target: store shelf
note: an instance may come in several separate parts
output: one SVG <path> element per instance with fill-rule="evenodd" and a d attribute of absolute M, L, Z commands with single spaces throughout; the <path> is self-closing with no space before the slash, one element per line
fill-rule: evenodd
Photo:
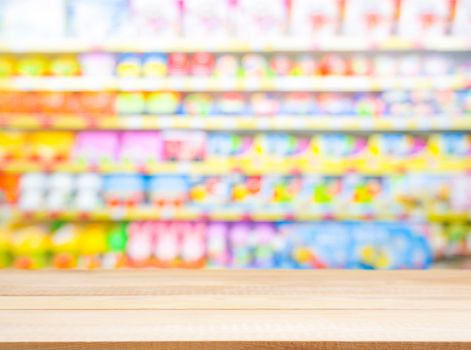
<path fill-rule="evenodd" d="M 251 157 L 242 159 L 215 159 L 199 162 L 150 162 L 138 164 L 131 162 L 121 162 L 117 163 L 105 162 L 94 164 L 83 162 L 66 162 L 44 161 L 38 162 L 26 161 L 4 161 L 0 163 L 0 170 L 4 172 L 17 173 L 40 172 L 56 172 L 75 173 L 94 172 L 104 174 L 145 174 L 149 175 L 168 174 L 217 175 L 222 175 L 234 172 L 250 175 L 264 175 L 277 174 L 282 175 L 305 174 L 318 174 L 338 176 L 350 173 L 359 173 L 364 175 L 379 176 L 409 172 L 425 172 L 431 174 L 446 174 L 467 172 L 471 171 L 471 159 L 438 159 L 431 157 L 400 159 L 371 159 L 365 158 L 335 159 L 308 159 L 304 158 L 284 159 L 274 159 Z"/>
<path fill-rule="evenodd" d="M 308 38 L 284 37 L 273 39 L 263 39 L 263 40 L 211 38 L 211 40 L 203 40 L 196 38 L 181 39 L 137 40 L 126 40 L 128 39 L 97 41 L 97 42 L 72 39 L 49 40 L 45 42 L 36 40 L 15 40 L 3 39 L 0 45 L 0 52 L 15 53 L 39 52 L 44 53 L 56 53 L 100 51 L 107 52 L 199 52 L 203 51 L 212 52 L 260 52 L 344 51 L 369 51 L 373 50 L 390 51 L 430 50 L 437 51 L 471 51 L 471 42 L 470 38 L 445 37 L 425 38 L 421 40 L 395 37 L 380 39 L 372 39 L 361 37 L 345 37 Z"/>
<path fill-rule="evenodd" d="M 279 115 L 271 117 L 247 116 L 227 116 L 217 115 L 201 117 L 187 115 L 177 116 L 161 116 L 151 115 L 129 116 L 86 116 L 62 114 L 56 115 L 0 114 L 0 127 L 5 128 L 31 130 L 49 129 L 66 130 L 88 130 L 92 129 L 107 130 L 152 130 L 175 129 L 224 130 L 254 130 L 309 131 L 437 131 L 458 130 L 466 131 L 471 130 L 471 116 L 460 116 L 402 117 L 382 117 L 348 116 L 333 117 L 329 116 L 315 116 Z"/>
<path fill-rule="evenodd" d="M 153 78 L 127 78 L 87 76 L 77 77 L 19 77 L 0 79 L 0 89 L 10 91 L 101 91 L 106 90 L 129 91 L 152 91 L 165 90 L 188 91 L 345 91 L 349 92 L 362 91 L 379 91 L 393 89 L 463 89 L 469 86 L 469 81 L 463 77 L 448 75 L 450 76 L 420 77 L 378 77 L 354 76 L 302 77 L 258 78 L 224 78 L 172 77 L 159 79 Z"/>
<path fill-rule="evenodd" d="M 356 221 L 373 222 L 377 221 L 388 222 L 397 222 L 422 223 L 430 221 L 437 222 L 466 222 L 471 219 L 471 215 L 466 213 L 430 213 L 425 215 L 413 217 L 402 215 L 398 216 L 381 214 L 382 215 L 369 214 L 361 215 L 345 214 L 339 215 L 332 213 L 325 214 L 304 209 L 291 210 L 283 209 L 235 209 L 225 206 L 219 209 L 183 208 L 161 207 L 150 207 L 132 208 L 120 207 L 95 209 L 91 211 L 67 210 L 50 210 L 28 211 L 3 209 L 7 216 L 17 221 L 26 220 L 44 221 L 49 220 L 82 221 L 88 221 L 167 220 L 184 221 L 199 220 L 222 221 L 236 222 L 241 221 L 271 222 L 290 221 L 304 221 L 308 222 L 325 221 Z"/>

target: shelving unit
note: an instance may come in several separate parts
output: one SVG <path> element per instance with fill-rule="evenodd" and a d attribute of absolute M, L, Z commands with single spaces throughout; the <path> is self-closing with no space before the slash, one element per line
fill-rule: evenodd
<path fill-rule="evenodd" d="M 126 232 L 119 253 L 132 265 L 133 236 L 147 235 L 145 225 L 170 225 L 162 231 L 179 230 L 175 259 L 181 264 L 187 246 L 198 246 L 210 265 L 221 255 L 220 266 L 232 266 L 231 258 L 238 267 L 271 267 L 294 267 L 419 268 L 428 266 L 434 255 L 471 252 L 471 203 L 463 193 L 471 192 L 471 60 L 471 41 L 460 16 L 468 9 L 462 0 L 426 7 L 411 0 L 375 2 L 350 0 L 328 3 L 297 0 L 270 1 L 265 7 L 241 0 L 222 2 L 178 0 L 144 9 L 131 0 L 121 7 L 91 2 L 83 8 L 71 1 L 64 1 L 64 8 L 50 8 L 66 18 L 57 25 L 63 32 L 38 35 L 50 26 L 28 29 L 30 36 L 19 40 L 12 33 L 23 33 L 27 21 L 17 23 L 13 15 L 0 30 L 0 93 L 7 97 L 0 104 L 0 129 L 11 136 L 26 135 L 20 148 L 11 152 L 7 145 L 0 145 L 0 217 L 9 218 L 6 236 L 21 232 L 28 244 L 29 234 L 48 246 L 48 256 L 61 256 L 54 237 L 60 233 L 87 237 L 86 230 L 97 223 L 95 233 Z M 0 229 L 0 258 L 24 268 L 35 266 L 22 251 L 7 239 L 4 249 Z M 64 266 L 92 267 L 109 251 L 97 249 L 91 256 L 67 258 Z M 211 252 L 210 232 L 214 225 L 226 225 L 216 245 L 220 251 Z M 148 261 L 158 255 L 160 235 L 153 232 L 147 242 L 153 245 Z M 80 136 L 106 154 L 95 157 L 93 147 L 80 153 Z M 82 10 L 88 7 L 104 27 L 94 27 Z M 201 241 L 190 241 L 198 223 L 204 225 Z M 60 146 L 45 140 L 61 133 L 67 140 Z M 319 263 L 317 257 L 326 258 L 343 255 L 343 262 Z M 133 148 L 145 134 L 151 135 L 146 144 Z M 398 253 L 401 239 L 412 246 Z M 346 253 L 331 254 L 339 245 Z M 24 222 L 35 223 L 22 232 Z M 160 32 L 166 25 L 172 34 Z M 154 152 L 149 159 L 140 154 Z M 172 139 L 171 132 L 181 133 Z"/>

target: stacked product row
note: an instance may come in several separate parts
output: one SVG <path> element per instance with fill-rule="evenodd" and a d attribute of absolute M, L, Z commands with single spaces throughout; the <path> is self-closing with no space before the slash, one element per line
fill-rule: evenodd
<path fill-rule="evenodd" d="M 458 116 L 471 115 L 471 90 L 452 91 L 448 90 L 433 90 L 414 91 L 394 90 L 394 91 L 362 93 L 318 92 L 296 92 L 276 93 L 256 92 L 252 93 L 230 92 L 208 93 L 203 92 L 185 93 L 168 91 L 158 92 L 29 92 L 0 92 L 0 113 L 11 114 L 19 113 L 38 114 L 63 114 L 64 119 L 71 114 L 88 115 L 92 118 L 98 118 L 103 115 L 152 115 L 213 116 L 230 115 L 235 117 L 248 115 L 259 116 L 276 116 L 280 114 L 288 115 L 317 116 L 421 117 L 442 116 L 446 113 Z M 8 115 L 8 118 L 14 119 L 16 115 Z"/>
<path fill-rule="evenodd" d="M 5 161 L 20 160 L 31 162 L 45 161 L 83 163 L 92 165 L 103 164 L 116 164 L 129 162 L 139 165 L 153 164 L 163 161 L 204 161 L 223 160 L 230 161 L 245 160 L 253 165 L 250 161 L 303 161 L 314 164 L 325 162 L 343 161 L 352 166 L 368 163 L 404 161 L 405 164 L 421 163 L 425 168 L 428 163 L 433 168 L 439 160 L 468 160 L 471 153 L 471 134 L 456 132 L 422 135 L 416 135 L 400 133 L 387 133 L 363 135 L 332 133 L 313 134 L 313 136 L 277 133 L 238 134 L 225 132 L 181 131 L 170 130 L 161 132 L 147 131 L 85 131 L 76 133 L 63 131 L 0 132 L 0 160 Z"/>
<path fill-rule="evenodd" d="M 119 54 L 90 52 L 78 55 L 64 54 L 51 56 L 35 54 L 15 55 L 0 55 L 0 77 L 4 78 L 16 76 L 29 77 L 51 76 L 62 77 L 84 76 L 89 77 L 110 77 L 135 78 L 192 77 L 240 78 L 304 77 L 325 76 L 377 76 L 381 77 L 408 76 L 441 76 L 451 74 L 469 76 L 471 72 L 470 63 L 466 56 L 441 54 L 424 55 L 411 53 L 394 56 L 382 54 L 369 55 L 365 54 L 316 54 L 312 53 L 292 54 L 268 54 L 248 53 L 243 55 L 231 54 L 219 54 L 200 52 L 190 54 L 184 53 L 127 53 Z"/>
<path fill-rule="evenodd" d="M 377 269 L 424 268 L 430 264 L 433 254 L 433 248 L 429 243 L 428 236 L 436 236 L 437 247 L 441 249 L 459 245 L 462 253 L 470 248 L 469 227 L 465 226 L 444 231 L 444 227 L 433 227 L 429 225 L 413 227 L 402 224 L 320 223 L 236 223 L 214 222 L 210 223 L 194 222 L 147 222 L 140 222 L 107 224 L 102 223 L 74 224 L 55 223 L 40 225 L 23 225 L 6 227 L 0 231 L 0 267 L 14 266 L 20 268 L 39 268 L 49 266 L 60 268 L 168 267 L 255 268 L 351 268 Z M 459 229 L 460 239 L 450 236 Z"/>
<path fill-rule="evenodd" d="M 229 175 L 219 176 L 176 175 L 170 176 L 113 175 L 105 176 L 89 173 L 74 175 L 62 173 L 47 174 L 43 173 L 29 173 L 24 175 L 1 175 L 0 180 L 0 203 L 25 211 L 48 211 L 58 213 L 68 210 L 93 213 L 98 210 L 131 209 L 145 210 L 159 217 L 166 209 L 172 213 L 182 209 L 211 216 L 215 213 L 238 213 L 240 218 L 249 213 L 278 214 L 283 218 L 292 215 L 327 217 L 379 218 L 390 217 L 395 219 L 408 218 L 428 219 L 428 215 L 457 215 L 471 212 L 471 177 L 467 175 L 439 175 L 421 174 L 391 175 L 380 177 L 355 175 L 331 176 L 278 176 L 274 175 L 258 176 Z"/>
<path fill-rule="evenodd" d="M 107 38 L 133 39 L 138 38 L 171 38 L 182 37 L 208 39 L 234 37 L 248 38 L 261 37 L 277 37 L 288 35 L 303 37 L 318 37 L 339 35 L 351 36 L 388 37 L 393 35 L 418 38 L 428 35 L 439 35 L 452 34 L 466 36 L 471 28 L 469 21 L 471 6 L 469 0 L 436 0 L 432 1 L 414 0 L 334 0 L 330 1 L 318 0 L 126 0 L 43 0 L 40 4 L 33 0 L 3 0 L 0 14 L 0 36 L 9 37 L 47 38 L 70 37 L 92 40 Z"/>

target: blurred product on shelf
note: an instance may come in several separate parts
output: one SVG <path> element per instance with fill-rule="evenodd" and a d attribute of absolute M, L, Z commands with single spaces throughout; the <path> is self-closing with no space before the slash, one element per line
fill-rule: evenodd
<path fill-rule="evenodd" d="M 263 79 L 288 77 L 343 76 L 375 76 L 379 77 L 404 76 L 424 76 L 437 77 L 449 75 L 462 75 L 470 77 L 470 62 L 466 56 L 458 55 L 453 56 L 444 53 L 426 54 L 404 53 L 397 56 L 384 56 L 384 54 L 340 54 L 336 53 L 270 54 L 252 53 L 242 54 L 221 54 L 200 52 L 194 53 L 119 53 L 92 53 L 54 55 L 28 54 L 21 55 L 3 54 L 0 58 L 0 78 L 23 77 L 98 77 L 115 76 L 123 79 L 172 77 L 176 78 L 197 77 L 212 77 L 216 79 L 244 78 Z"/>
<path fill-rule="evenodd" d="M 471 255 L 471 40 L 471 0 L 20 0 L 0 0 L 0 266 L 33 269 L 47 267 L 68 268 L 172 267 L 187 268 L 341 268 L 392 269 L 429 267 L 434 259 Z"/>
<path fill-rule="evenodd" d="M 45 0 L 40 4 L 33 0 L 5 0 L 1 2 L 0 21 L 0 36 L 11 38 L 51 39 L 64 37 L 91 40 L 115 39 L 142 40 L 156 37 L 169 38 L 181 37 L 204 40 L 223 40 L 231 37 L 242 38 L 277 38 L 285 36 L 321 38 L 341 35 L 355 37 L 365 36 L 375 39 L 393 36 L 420 38 L 426 36 L 467 35 L 469 27 L 468 17 L 470 6 L 468 0 L 437 0 L 433 1 L 413 0 L 343 0 L 334 0 L 327 2 L 320 0 L 213 0 L 70 0 Z M 47 8 L 47 16 L 40 16 Z"/>
<path fill-rule="evenodd" d="M 77 166 L 79 170 L 92 166 L 131 165 L 130 171 L 141 172 L 140 166 L 156 167 L 161 162 L 176 162 L 213 164 L 216 168 L 228 166 L 232 170 L 242 166 L 247 169 L 254 169 L 272 164 L 270 171 L 276 172 L 276 163 L 284 171 L 308 168 L 328 171 L 325 169 L 364 170 L 413 170 L 434 171 L 447 169 L 449 172 L 470 170 L 471 136 L 463 132 L 434 133 L 425 135 L 404 133 L 373 133 L 360 135 L 340 133 L 319 133 L 312 135 L 281 133 L 259 133 L 245 134 L 241 133 L 166 130 L 161 132 L 151 131 L 83 131 L 79 132 L 57 131 L 40 131 L 28 132 L 6 131 L 0 132 L 0 161 L 5 170 L 12 164 L 37 167 L 45 166 L 53 169 L 62 165 Z"/>
<path fill-rule="evenodd" d="M 89 120 L 118 115 L 123 117 L 140 115 L 193 117 L 244 116 L 303 116 L 307 117 L 332 116 L 346 117 L 350 116 L 367 117 L 442 117 L 446 113 L 457 117 L 471 114 L 471 92 L 467 89 L 458 91 L 448 90 L 424 90 L 420 91 L 402 90 L 392 90 L 381 92 L 360 93 L 318 92 L 280 92 L 268 93 L 264 92 L 250 93 L 231 92 L 201 93 L 183 93 L 167 91 L 159 92 L 121 92 L 117 93 L 105 92 L 0 92 L 0 110 L 6 122 L 11 121 L 25 114 L 29 114 L 40 119 L 46 115 L 58 116 L 65 121 L 72 114 L 82 115 Z"/>
<path fill-rule="evenodd" d="M 171 222 L 142 221 L 128 223 L 124 222 L 111 224 L 97 223 L 82 224 L 57 222 L 41 225 L 14 225 L 0 229 L 0 267 L 6 267 L 12 265 L 19 268 L 35 269 L 50 266 L 58 268 L 77 268 L 155 267 L 216 268 L 352 268 L 375 269 L 422 268 L 429 266 L 435 249 L 428 243 L 432 236 L 436 236 L 434 240 L 438 249 L 456 249 L 459 244 L 461 252 L 469 248 L 469 226 L 451 228 L 384 223 L 281 223 Z M 454 237 L 455 231 L 459 231 L 459 237 Z"/>
<path fill-rule="evenodd" d="M 153 217 L 168 215 L 183 219 L 194 216 L 236 215 L 233 219 L 239 219 L 248 214 L 273 215 L 275 221 L 291 216 L 298 218 L 336 218 L 373 219 L 390 218 L 394 220 L 413 220 L 426 221 L 436 216 L 465 216 L 471 209 L 471 177 L 466 175 L 433 175 L 420 173 L 379 176 L 366 176 L 355 174 L 339 176 L 302 175 L 278 176 L 274 175 L 256 176 L 245 176 L 237 174 L 219 176 L 171 175 L 148 176 L 140 175 L 111 175 L 105 176 L 89 173 L 74 175 L 63 173 L 48 175 L 44 173 L 30 173 L 20 176 L 0 175 L 0 203 L 6 211 L 8 207 L 26 213 L 47 211 L 58 214 L 70 211 L 92 215 L 94 211 L 108 210 L 108 218 L 112 219 L 113 210 L 120 209 L 127 210 L 130 217 L 142 215 Z"/>

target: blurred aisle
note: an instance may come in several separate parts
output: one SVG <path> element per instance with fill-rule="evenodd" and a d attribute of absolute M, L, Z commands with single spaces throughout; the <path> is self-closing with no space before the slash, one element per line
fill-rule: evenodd
<path fill-rule="evenodd" d="M 0 266 L 32 269 L 52 266 L 58 268 L 176 267 L 195 268 L 335 268 L 400 269 L 444 266 L 440 259 L 471 253 L 471 0 L 41 0 L 0 0 Z"/>

